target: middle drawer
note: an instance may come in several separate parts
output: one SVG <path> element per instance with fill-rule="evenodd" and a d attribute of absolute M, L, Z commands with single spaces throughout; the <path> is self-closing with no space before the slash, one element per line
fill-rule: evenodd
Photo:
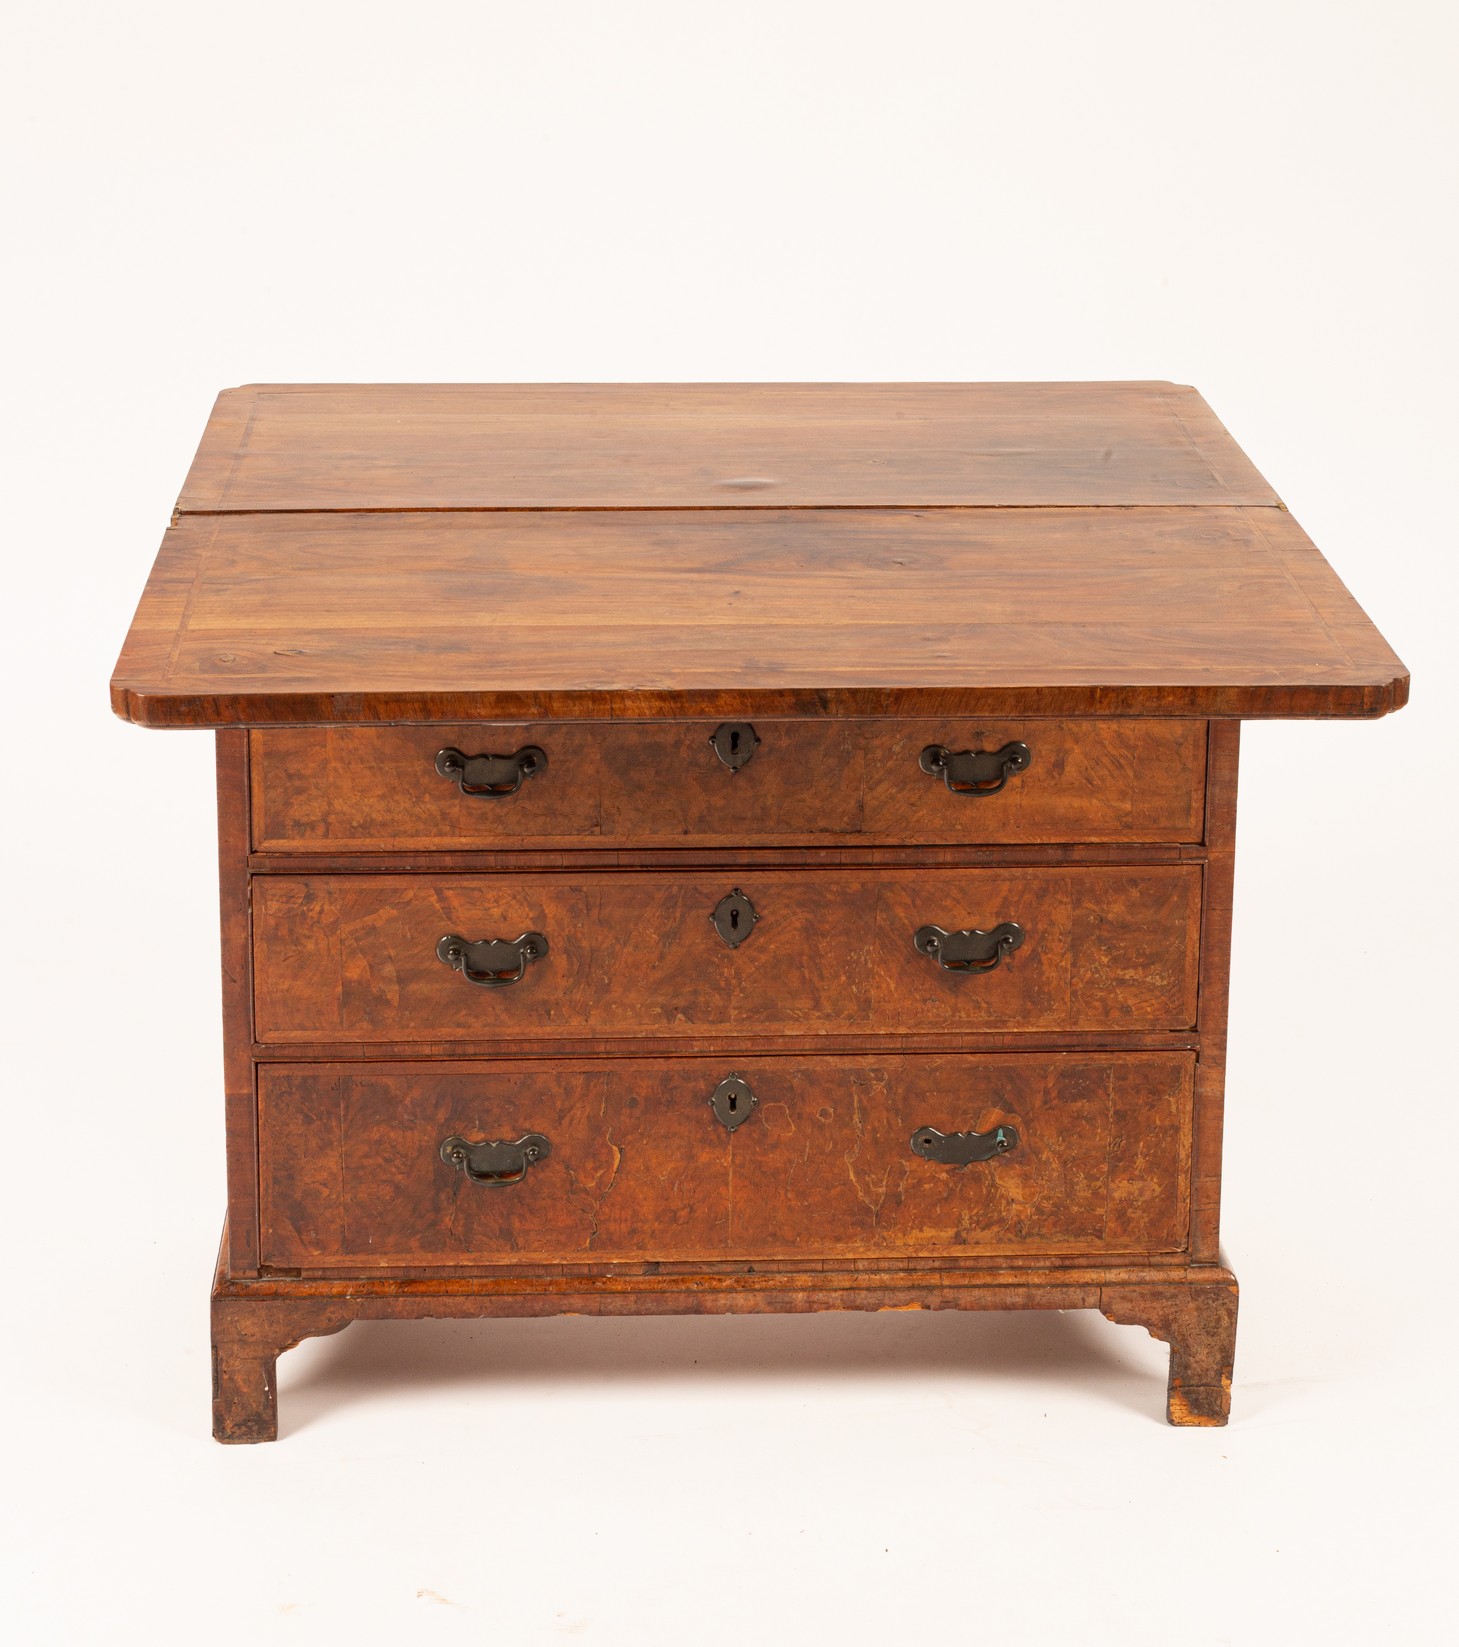
<path fill-rule="evenodd" d="M 253 884 L 256 1037 L 269 1043 L 509 1042 L 535 1036 L 595 1037 L 1010 1031 L 1035 1033 L 1185 1030 L 1195 1025 L 1201 881 L 1199 865 L 941 870 L 557 873 L 453 876 L 260 876 Z"/>

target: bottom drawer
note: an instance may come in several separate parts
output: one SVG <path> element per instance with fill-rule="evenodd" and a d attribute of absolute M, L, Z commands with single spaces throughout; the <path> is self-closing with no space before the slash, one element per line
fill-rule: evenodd
<path fill-rule="evenodd" d="M 1052 1053 L 701 1058 L 261 1066 L 259 1070 L 261 1259 L 270 1265 L 319 1269 L 587 1261 L 674 1261 L 1179 1251 L 1185 1247 L 1194 1055 L 1187 1053 Z"/>

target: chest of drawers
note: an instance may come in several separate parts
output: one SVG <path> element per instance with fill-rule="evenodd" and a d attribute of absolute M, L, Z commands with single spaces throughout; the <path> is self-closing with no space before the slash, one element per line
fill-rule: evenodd
<path fill-rule="evenodd" d="M 112 680 L 116 712 L 144 725 L 214 729 L 218 756 L 229 1210 L 213 1293 L 215 1435 L 228 1442 L 275 1436 L 274 1361 L 290 1345 L 360 1318 L 928 1307 L 1098 1309 L 1170 1342 L 1170 1421 L 1224 1423 L 1234 1354 L 1236 1284 L 1219 1251 L 1221 1123 L 1239 721 L 1249 717 L 1377 717 L 1406 701 L 1405 669 L 1196 393 L 1168 384 L 1037 385 L 253 387 L 220 395 Z"/>

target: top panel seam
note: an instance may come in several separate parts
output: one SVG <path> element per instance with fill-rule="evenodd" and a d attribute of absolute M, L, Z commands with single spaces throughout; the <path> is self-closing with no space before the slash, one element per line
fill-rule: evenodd
<path fill-rule="evenodd" d="M 913 503 L 830 503 L 816 504 L 779 502 L 722 504 L 669 503 L 597 504 L 516 504 L 303 506 L 283 508 L 204 508 L 177 506 L 172 518 L 237 516 L 504 514 L 617 514 L 878 513 L 1085 512 L 1130 512 L 1156 510 L 1228 510 L 1269 508 L 1285 512 L 1285 507 L 1275 495 L 1265 501 L 1243 502 L 1230 499 L 1149 502 Z"/>

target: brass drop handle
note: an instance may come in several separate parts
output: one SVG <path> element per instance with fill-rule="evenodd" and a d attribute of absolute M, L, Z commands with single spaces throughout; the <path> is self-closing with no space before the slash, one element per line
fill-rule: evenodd
<path fill-rule="evenodd" d="M 469 941 L 455 934 L 444 935 L 437 942 L 436 953 L 439 960 L 458 972 L 473 985 L 490 988 L 503 987 L 519 982 L 523 978 L 528 963 L 544 957 L 548 952 L 548 941 L 541 932 L 526 932 L 513 940 L 499 939 Z"/>
<path fill-rule="evenodd" d="M 496 1140 L 471 1142 L 455 1134 L 441 1142 L 439 1155 L 447 1165 L 460 1169 L 471 1182 L 494 1187 L 507 1187 L 522 1182 L 529 1168 L 547 1157 L 552 1149 L 548 1137 L 532 1131 L 514 1142 Z"/>
<path fill-rule="evenodd" d="M 990 930 L 968 929 L 949 931 L 933 925 L 923 926 L 914 935 L 914 946 L 919 953 L 937 960 L 942 969 L 959 973 L 985 973 L 993 970 L 1025 941 L 1025 932 L 1016 922 L 1003 922 Z"/>
<path fill-rule="evenodd" d="M 1019 1144 L 1019 1133 L 1011 1125 L 1001 1125 L 986 1132 L 967 1131 L 944 1133 L 930 1126 L 918 1127 L 909 1139 L 912 1151 L 925 1159 L 952 1166 L 961 1166 L 993 1159 L 1014 1149 Z"/>
<path fill-rule="evenodd" d="M 929 775 L 941 777 L 949 791 L 957 795 L 986 796 L 998 793 L 1005 787 L 1010 777 L 1027 770 L 1031 762 L 1031 751 L 1024 742 L 1010 742 L 997 751 L 968 751 L 954 752 L 941 745 L 929 745 L 922 750 L 919 759 L 920 768 Z"/>
<path fill-rule="evenodd" d="M 440 775 L 456 782 L 463 796 L 505 798 L 517 793 L 525 779 L 544 771 L 548 763 L 545 751 L 538 746 L 526 746 L 509 755 L 483 754 L 470 757 L 455 747 L 441 749 L 435 759 L 435 769 Z"/>

